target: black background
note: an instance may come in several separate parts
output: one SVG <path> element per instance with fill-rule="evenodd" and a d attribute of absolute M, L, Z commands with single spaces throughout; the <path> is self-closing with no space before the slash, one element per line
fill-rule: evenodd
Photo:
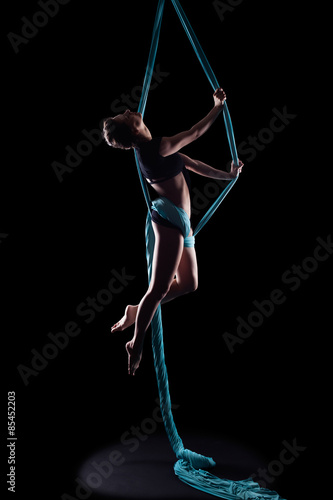
<path fill-rule="evenodd" d="M 1 256 L 3 357 L 7 383 L 4 391 L 16 391 L 17 429 L 17 498 L 60 498 L 64 492 L 74 495 L 76 471 L 92 451 L 120 438 L 122 433 L 153 413 L 157 391 L 148 334 L 142 364 L 135 378 L 127 377 L 127 357 L 123 346 L 133 331 L 113 336 L 108 331 L 129 303 L 138 303 L 146 287 L 144 224 L 147 212 L 131 152 L 111 150 L 104 143 L 94 147 L 71 172 L 63 173 L 60 183 L 51 164 L 56 161 L 65 164 L 67 145 L 75 149 L 84 138 L 82 131 L 96 129 L 103 118 L 114 113 L 115 100 L 142 84 L 157 1 L 106 1 L 82 2 L 71 0 L 16 53 L 6 36 L 10 32 L 21 34 L 24 16 L 31 20 L 40 7 L 33 1 L 12 3 L 5 25 L 4 120 L 4 161 L 1 170 Z M 328 222 L 328 182 L 318 169 L 310 114 L 311 84 L 302 75 L 314 73 L 316 63 L 308 57 L 315 23 L 313 12 L 305 14 L 300 1 L 283 9 L 280 2 L 242 1 L 221 19 L 212 1 L 181 1 L 221 85 L 225 89 L 238 145 L 268 126 L 276 108 L 297 116 L 251 159 L 249 152 L 240 157 L 246 163 L 238 183 L 197 239 L 199 290 L 164 307 L 165 342 L 172 400 L 180 406 L 176 416 L 180 430 L 209 431 L 238 441 L 262 454 L 267 464 L 278 458 L 285 440 L 308 447 L 271 486 L 289 500 L 302 498 L 307 471 L 324 458 L 318 447 L 326 438 L 322 403 L 325 386 L 324 356 L 331 322 L 327 291 L 330 260 L 321 263 L 293 292 L 281 275 L 313 254 L 319 236 L 325 241 L 330 233 Z M 170 135 L 191 126 L 208 112 L 212 104 L 212 92 L 170 2 L 166 4 L 157 62 L 163 75 L 149 97 L 145 120 L 154 135 Z M 273 289 L 281 289 L 287 299 L 231 354 L 222 335 L 226 332 L 236 334 L 237 316 L 246 319 L 255 308 L 252 301 L 268 299 Z M 61 332 L 69 321 L 75 321 L 82 331 L 37 374 L 30 376 L 26 386 L 17 370 L 18 364 L 31 367 L 32 349 L 41 352 L 49 341 L 47 334 Z M 230 157 L 222 116 L 207 134 L 184 152 L 222 169 Z M 134 277 L 90 323 L 76 312 L 79 305 L 108 285 L 112 270 L 122 271 Z M 203 193 L 208 180 L 192 177 L 193 187 Z"/>

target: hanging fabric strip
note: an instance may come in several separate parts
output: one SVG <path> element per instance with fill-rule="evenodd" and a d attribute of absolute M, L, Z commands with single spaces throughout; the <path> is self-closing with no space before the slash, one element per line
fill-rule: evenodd
<path fill-rule="evenodd" d="M 149 54 L 142 92 L 138 108 L 138 112 L 142 114 L 142 118 L 144 116 L 148 95 L 153 74 L 156 56 L 159 40 L 162 21 L 164 9 L 165 0 L 159 0 L 154 25 L 151 45 Z M 148 189 L 147 184 L 144 179 L 141 172 L 138 159 L 136 150 L 134 148 L 135 159 L 141 185 L 149 212 L 151 211 L 151 200 Z"/>
<path fill-rule="evenodd" d="M 214 91 L 220 87 L 217 79 L 198 40 L 178 0 L 171 0 L 182 24 L 197 57 Z M 223 107 L 223 114 L 230 148 L 233 160 L 236 165 L 238 165 L 238 159 L 237 152 L 233 130 L 230 114 L 228 108 L 226 101 Z"/>
<path fill-rule="evenodd" d="M 163 334 L 161 306 L 159 306 L 151 322 L 154 363 L 157 379 L 161 410 L 166 431 L 171 445 L 178 459 L 174 467 L 175 473 L 183 482 L 197 489 L 227 500 L 283 500 L 276 492 L 261 488 L 250 478 L 243 481 L 234 481 L 227 479 L 221 479 L 201 469 L 215 466 L 214 460 L 186 449 L 185 448 L 176 428 L 172 414 L 167 371 L 164 356 Z M 136 163 L 142 188 L 148 208 L 146 227 L 146 253 L 149 283 L 151 276 L 155 239 L 151 217 L 151 210 L 155 209 L 163 217 L 173 223 L 178 224 L 186 239 L 190 223 L 185 212 L 181 210 L 166 199 L 159 199 L 152 204 L 146 183 L 142 175 L 139 165 L 138 158 L 135 151 Z M 153 31 L 153 35 L 144 82 L 143 89 L 138 111 L 144 114 L 156 56 L 159 39 L 165 0 L 159 0 Z M 188 20 L 178 0 L 171 0 L 198 58 L 214 90 L 220 87 Z M 223 107 L 224 120 L 233 162 L 237 165 L 238 159 L 231 119 L 226 102 Z M 207 222 L 236 182 L 237 178 L 229 183 L 201 220 L 194 231 L 195 236 Z"/>

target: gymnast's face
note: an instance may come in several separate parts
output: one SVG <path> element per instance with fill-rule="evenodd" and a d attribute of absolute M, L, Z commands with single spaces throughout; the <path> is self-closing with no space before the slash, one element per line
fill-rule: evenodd
<path fill-rule="evenodd" d="M 134 136 L 136 136 L 138 142 L 142 141 L 151 140 L 152 138 L 150 131 L 144 123 L 142 118 L 142 114 L 137 112 L 133 112 L 127 109 L 124 113 L 116 116 L 112 119 L 115 121 L 128 126 Z"/>
<path fill-rule="evenodd" d="M 125 124 L 135 133 L 139 132 L 144 126 L 144 125 L 141 113 L 135 112 L 133 112 L 127 109 L 123 114 L 120 114 L 115 117 L 114 116 L 114 121 Z"/>

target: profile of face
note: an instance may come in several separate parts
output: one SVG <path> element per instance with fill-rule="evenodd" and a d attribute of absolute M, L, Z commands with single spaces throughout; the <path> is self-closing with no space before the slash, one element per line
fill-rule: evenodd
<path fill-rule="evenodd" d="M 151 135 L 149 130 L 144 123 L 142 118 L 142 114 L 138 112 L 134 112 L 127 109 L 125 112 L 114 117 L 106 119 L 104 122 L 104 138 L 108 144 L 114 147 L 124 149 L 131 149 L 137 146 L 140 142 L 151 139 Z"/>
<path fill-rule="evenodd" d="M 140 129 L 141 128 L 142 128 L 143 123 L 142 114 L 137 112 L 130 111 L 128 108 L 125 112 L 114 117 L 113 120 L 117 123 L 125 124 L 130 128 L 131 132 L 135 134 L 139 133 Z"/>

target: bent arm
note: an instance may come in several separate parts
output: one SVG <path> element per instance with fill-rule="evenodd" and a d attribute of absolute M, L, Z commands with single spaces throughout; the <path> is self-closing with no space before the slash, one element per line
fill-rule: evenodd
<path fill-rule="evenodd" d="M 202 176 L 212 178 L 214 179 L 227 180 L 235 179 L 238 175 L 236 171 L 233 169 L 229 172 L 224 171 L 216 169 L 207 164 L 204 163 L 198 160 L 195 160 L 181 153 L 180 154 L 183 160 L 187 169 Z"/>
<path fill-rule="evenodd" d="M 161 156 L 168 156 L 177 152 L 184 147 L 197 139 L 205 133 L 211 126 L 221 112 L 226 98 L 225 92 L 221 89 L 217 89 L 213 94 L 214 100 L 214 107 L 205 117 L 188 130 L 170 137 L 163 137 L 160 144 L 159 152 Z"/>
<path fill-rule="evenodd" d="M 177 152 L 184 147 L 194 141 L 200 137 L 209 129 L 216 119 L 222 110 L 222 107 L 214 106 L 212 110 L 201 120 L 188 130 L 175 135 L 170 137 L 163 137 L 161 141 L 160 148 L 159 152 L 161 156 L 168 156 Z"/>

